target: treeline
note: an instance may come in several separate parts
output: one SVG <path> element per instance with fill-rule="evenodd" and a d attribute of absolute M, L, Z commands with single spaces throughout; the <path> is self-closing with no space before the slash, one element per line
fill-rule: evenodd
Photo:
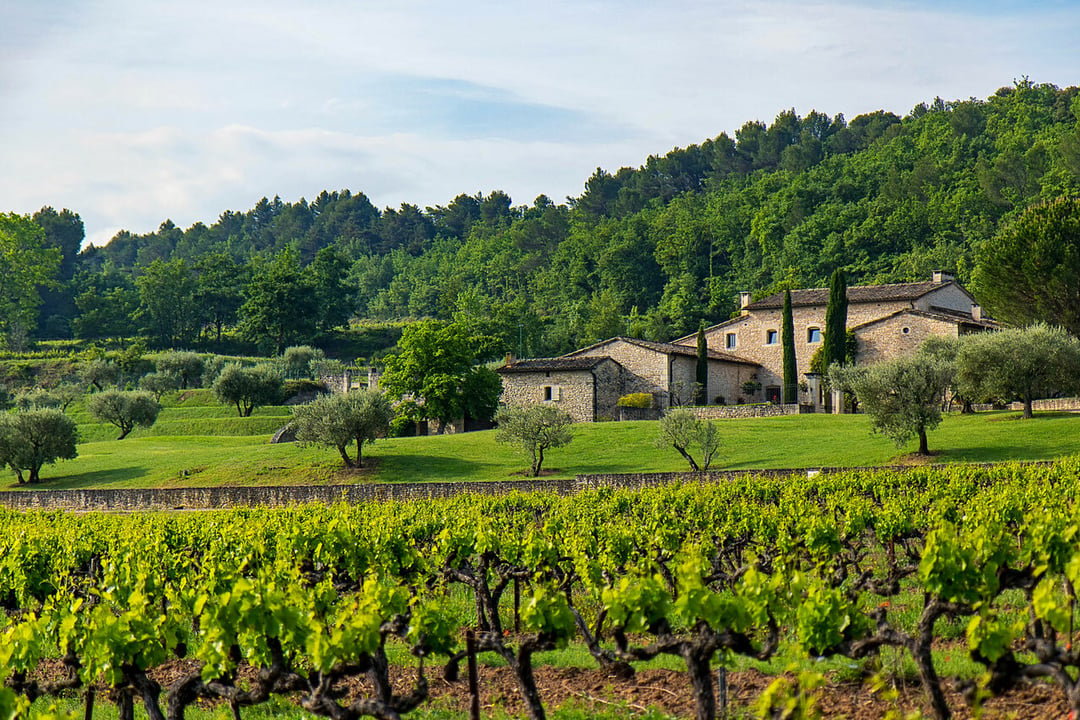
<path fill-rule="evenodd" d="M 821 287 L 836 268 L 843 268 L 852 284 L 921 280 L 935 269 L 953 270 L 966 283 L 983 242 L 994 235 L 1002 222 L 1037 200 L 1077 194 L 1080 189 L 1080 103 L 1076 87 L 1064 88 L 1022 80 L 984 100 L 922 103 L 904 117 L 881 111 L 853 118 L 784 111 L 771 124 L 748 122 L 735 133 L 650 158 L 640 167 L 593 173 L 580 196 L 558 204 L 542 194 L 529 205 L 517 205 L 503 192 L 457 196 L 446 206 L 377 209 L 363 193 L 323 192 L 313 202 L 264 199 L 247 213 L 226 212 L 212 225 L 197 223 L 184 231 L 166 220 L 155 233 L 119 233 L 107 246 L 76 252 L 83 235 L 78 215 L 46 208 L 33 217 L 63 254 L 58 287 L 45 292 L 37 336 L 121 337 L 140 333 L 164 346 L 218 341 L 223 333 L 271 350 L 330 336 L 353 318 L 385 321 L 427 317 L 457 320 L 474 333 L 499 337 L 505 348 L 534 356 L 558 353 L 617 333 L 664 341 L 730 316 L 739 290 L 763 294 L 785 287 Z M 176 319 L 163 318 L 149 300 L 167 297 Z"/>

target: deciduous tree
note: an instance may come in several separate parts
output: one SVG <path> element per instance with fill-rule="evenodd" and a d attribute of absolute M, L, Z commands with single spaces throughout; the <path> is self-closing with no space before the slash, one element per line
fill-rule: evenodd
<path fill-rule="evenodd" d="M 249 417 L 257 406 L 279 404 L 282 400 L 284 380 L 280 372 L 269 364 L 247 367 L 234 364 L 225 367 L 214 382 L 213 391 L 220 403 L 234 405 L 241 417 Z"/>
<path fill-rule="evenodd" d="M 166 262 L 156 258 L 135 281 L 141 304 L 136 315 L 144 323 L 144 328 L 161 347 L 177 347 L 191 342 L 197 335 L 202 324 L 202 316 L 196 300 L 197 283 L 191 268 L 183 259 L 176 259 Z"/>
<path fill-rule="evenodd" d="M 122 432 L 117 440 L 122 440 L 137 426 L 148 427 L 154 424 L 161 409 L 160 404 L 151 392 L 139 391 L 129 391 L 109 390 L 91 396 L 87 404 L 87 410 L 97 420 L 115 425 Z"/>
<path fill-rule="evenodd" d="M 37 483 L 40 479 L 40 469 L 47 464 L 52 464 L 61 459 L 71 459 L 77 456 L 78 431 L 75 421 L 57 409 L 37 409 L 0 415 L 0 466 L 7 465 L 13 470 L 19 483 Z"/>
<path fill-rule="evenodd" d="M 871 418 L 874 432 L 880 432 L 894 440 L 899 448 L 913 436 L 917 436 L 919 441 L 918 455 L 929 455 L 927 432 L 937 427 L 941 420 L 941 405 L 944 394 L 952 380 L 954 371 L 953 367 L 926 354 L 916 354 L 870 366 L 859 368 L 847 368 L 834 364 L 830 370 L 830 381 L 836 388 L 854 393 L 863 409 Z"/>
<path fill-rule="evenodd" d="M 659 429 L 655 446 L 662 448 L 670 446 L 677 450 L 688 462 L 693 471 L 707 471 L 711 464 L 720 445 L 719 433 L 715 423 L 698 418 L 692 411 L 684 408 L 678 408 L 668 411 L 659 421 Z M 701 452 L 702 463 L 698 463 L 691 453 L 695 449 Z"/>
<path fill-rule="evenodd" d="M 343 394 L 322 395 L 309 403 L 294 407 L 292 421 L 296 428 L 296 440 L 336 448 L 347 467 L 362 467 L 362 447 L 388 431 L 393 412 L 389 402 L 383 393 L 373 390 L 358 390 Z M 348 446 L 354 442 L 356 447 L 356 461 L 349 457 Z"/>
<path fill-rule="evenodd" d="M 39 287 L 54 287 L 61 263 L 61 250 L 47 245 L 44 231 L 28 217 L 12 213 L 0 213 L 0 338 L 9 345 L 19 344 L 36 325 L 38 309 L 41 302 Z"/>
<path fill-rule="evenodd" d="M 1017 399 L 1024 403 L 1023 417 L 1032 418 L 1032 400 L 1047 397 L 1056 392 L 1072 392 L 1080 386 L 1080 340 L 1063 329 L 1039 323 L 1026 328 L 1013 328 L 991 333 L 984 333 L 965 337 L 959 348 L 956 359 L 959 384 L 980 400 L 987 399 L 1006 401 Z"/>
<path fill-rule="evenodd" d="M 534 405 L 529 407 L 507 406 L 499 409 L 495 419 L 497 424 L 496 441 L 512 445 L 524 451 L 531 459 L 529 477 L 539 476 L 544 459 L 544 454 L 546 450 L 567 445 L 573 440 L 572 417 L 566 412 L 552 405 Z"/>

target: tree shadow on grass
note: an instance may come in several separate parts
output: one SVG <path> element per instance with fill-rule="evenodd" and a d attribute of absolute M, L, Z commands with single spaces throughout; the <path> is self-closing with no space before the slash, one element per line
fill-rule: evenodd
<path fill-rule="evenodd" d="M 104 488 L 113 483 L 129 481 L 144 477 L 147 473 L 147 468 L 139 466 L 128 467 L 90 472 L 72 473 L 54 476 L 49 473 L 47 468 L 43 469 L 41 482 L 32 485 L 26 484 L 20 485 L 12 478 L 10 485 L 0 488 L 4 490 L 53 490 L 82 489 L 91 486 L 95 488 Z"/>
<path fill-rule="evenodd" d="M 487 479 L 501 467 L 498 463 L 485 463 L 439 456 L 384 454 L 380 453 L 371 458 L 378 470 L 372 479 L 378 482 L 396 483 L 403 482 L 452 482 L 471 481 Z"/>

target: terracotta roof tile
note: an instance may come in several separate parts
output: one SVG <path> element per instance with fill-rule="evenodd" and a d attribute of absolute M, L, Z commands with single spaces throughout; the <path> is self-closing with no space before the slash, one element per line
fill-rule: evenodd
<path fill-rule="evenodd" d="M 604 356 L 567 357 L 550 358 L 538 358 L 518 360 L 510 364 L 497 368 L 495 372 L 504 373 L 515 373 L 565 371 L 578 371 L 591 370 L 609 358 Z"/>
<path fill-rule="evenodd" d="M 946 286 L 954 281 L 938 282 L 928 281 L 924 282 L 859 286 L 847 287 L 848 303 L 862 303 L 915 300 L 934 290 Z M 823 306 L 828 304 L 829 288 L 824 288 L 792 290 L 792 307 Z M 780 309 L 783 303 L 783 293 L 778 293 L 749 304 L 746 310 Z"/>

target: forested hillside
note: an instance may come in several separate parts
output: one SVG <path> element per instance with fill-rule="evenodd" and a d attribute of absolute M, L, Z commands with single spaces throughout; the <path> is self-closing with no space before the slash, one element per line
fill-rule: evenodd
<path fill-rule="evenodd" d="M 881 111 L 852 118 L 786 110 L 770 124 L 749 121 L 738 130 L 613 173 L 597 168 L 580 196 L 557 203 L 545 196 L 520 206 L 504 193 L 461 194 L 444 206 L 377 209 L 362 192 L 324 192 L 311 201 L 262 200 L 248 212 L 225 211 L 215 223 L 182 229 L 167 220 L 149 235 L 120 232 L 107 246 L 74 253 L 82 234 L 78 215 L 47 208 L 34 217 L 64 254 L 58 288 L 45 293 L 38 336 L 120 337 L 142 332 L 159 345 L 192 345 L 238 328 L 239 338 L 265 345 L 306 341 L 341 327 L 349 319 L 457 318 L 475 331 L 498 336 L 506 349 L 544 356 L 620 333 L 664 341 L 731 315 L 741 289 L 760 295 L 782 287 L 821 287 L 835 268 L 844 267 L 852 284 L 926 279 L 934 268 L 953 270 L 966 282 L 981 242 L 994 235 L 1002 221 L 1033 202 L 1080 191 L 1080 100 L 1077 89 L 1034 84 L 1024 79 L 984 100 L 922 103 L 904 117 Z M 266 317 L 288 308 L 289 317 Z"/>

